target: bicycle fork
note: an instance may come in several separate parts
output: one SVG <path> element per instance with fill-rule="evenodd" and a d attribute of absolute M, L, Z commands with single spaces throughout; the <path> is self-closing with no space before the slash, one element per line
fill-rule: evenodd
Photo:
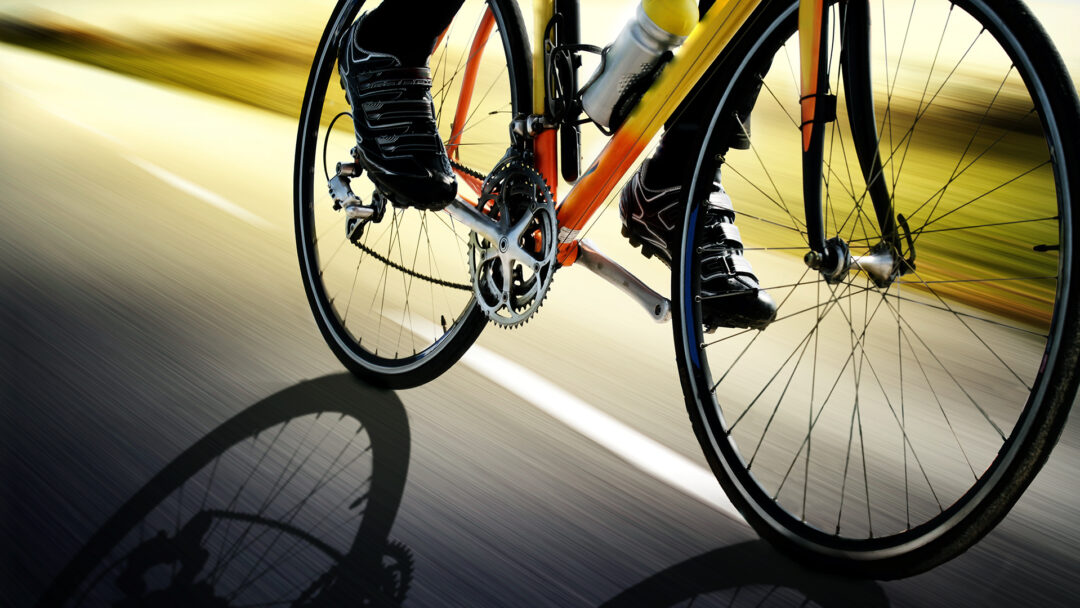
<path fill-rule="evenodd" d="M 800 57 L 802 94 L 800 100 L 801 110 L 803 195 L 808 243 L 811 249 L 805 259 L 808 266 L 819 271 L 827 282 L 840 283 L 852 267 L 865 271 L 877 287 L 886 287 L 899 276 L 914 270 L 915 252 L 906 221 L 902 215 L 894 216 L 893 200 L 884 177 L 872 91 L 868 0 L 852 0 L 840 4 L 839 17 L 841 51 L 839 65 L 845 88 L 845 106 L 853 143 L 860 167 L 874 211 L 881 238 L 865 256 L 852 257 L 847 243 L 838 235 L 826 238 L 822 188 L 823 175 L 832 170 L 824 164 L 825 125 L 837 119 L 837 97 L 829 93 L 828 16 L 824 0 L 803 0 L 799 6 Z M 903 229 L 907 247 L 906 257 L 903 251 L 898 225 Z M 857 214 L 862 201 L 855 200 Z"/>

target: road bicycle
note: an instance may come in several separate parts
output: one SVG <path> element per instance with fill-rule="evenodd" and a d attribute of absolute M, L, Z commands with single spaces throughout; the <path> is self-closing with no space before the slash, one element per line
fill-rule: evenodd
<path fill-rule="evenodd" d="M 444 33 L 430 59 L 436 115 L 459 182 L 459 199 L 441 213 L 396 208 L 350 163 L 353 134 L 335 72 L 335 50 L 341 34 L 363 8 L 359 1 L 343 0 L 335 7 L 316 54 L 302 107 L 295 166 L 295 232 L 305 288 L 318 326 L 334 354 L 356 375 L 383 386 L 406 387 L 429 381 L 453 365 L 488 323 L 513 328 L 535 316 L 559 268 L 581 263 L 635 298 L 655 320 L 672 322 L 679 371 L 691 425 L 718 481 L 751 527 L 781 550 L 810 564 L 852 575 L 891 578 L 918 573 L 962 553 L 1004 517 L 1050 454 L 1077 391 L 1080 333 L 1074 266 L 1079 151 L 1073 133 L 1080 132 L 1076 93 L 1060 58 L 1026 6 L 1012 0 L 780 1 L 726 0 L 714 5 L 582 171 L 578 67 L 595 48 L 581 41 L 578 3 L 564 0 L 534 2 L 531 43 L 520 8 L 511 0 L 468 3 Z M 698 119 L 700 144 L 691 151 L 683 180 L 685 210 L 677 220 L 680 245 L 672 263 L 670 299 L 663 297 L 583 238 L 663 124 Z M 764 330 L 707 327 L 702 318 L 701 256 L 717 245 L 702 235 L 703 210 L 718 173 L 737 210 L 748 257 L 778 306 L 777 318 Z M 733 129 L 750 136 L 749 150 L 728 149 Z M 760 89 L 748 115 L 743 107 L 751 89 Z"/>

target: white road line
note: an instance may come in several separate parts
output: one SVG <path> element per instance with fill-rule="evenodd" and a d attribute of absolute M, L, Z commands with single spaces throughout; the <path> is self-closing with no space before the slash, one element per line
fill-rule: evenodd
<path fill-rule="evenodd" d="M 134 156 L 124 156 L 128 161 L 172 186 L 258 228 L 269 230 L 274 230 L 274 225 L 268 221 L 254 214 L 240 206 L 217 194 L 182 178 L 154 164 Z"/>
<path fill-rule="evenodd" d="M 276 229 L 273 224 L 223 197 L 176 175 L 154 164 L 134 156 L 126 155 L 128 161 L 172 186 L 256 227 L 267 230 Z M 11 83 L 3 83 L 5 87 L 15 91 L 31 100 L 41 109 L 86 131 L 120 146 L 125 145 L 115 137 L 78 120 L 57 109 L 34 92 L 19 85 Z"/>
<path fill-rule="evenodd" d="M 745 521 L 726 496 L 711 472 L 681 455 L 603 412 L 521 366 L 475 344 L 461 360 L 492 381 L 515 394 L 644 472 L 740 521 Z"/>
<path fill-rule="evenodd" d="M 727 497 L 711 472 L 674 451 L 603 412 L 525 368 L 478 345 L 473 345 L 460 360 L 486 378 L 538 408 L 608 450 L 634 467 L 741 522 L 746 522 Z M 437 329 L 428 321 L 411 314 L 412 332 L 422 336 L 431 336 Z M 390 312 L 383 313 L 389 319 L 400 320 L 403 315 Z"/>
<path fill-rule="evenodd" d="M 43 110 L 67 122 L 99 137 L 107 140 L 115 144 L 121 144 L 118 139 L 111 135 L 95 128 L 61 112 L 52 105 L 44 100 L 40 95 L 26 88 L 14 83 L 3 83 L 3 86 L 12 90 L 20 94 L 34 102 L 38 108 Z"/>

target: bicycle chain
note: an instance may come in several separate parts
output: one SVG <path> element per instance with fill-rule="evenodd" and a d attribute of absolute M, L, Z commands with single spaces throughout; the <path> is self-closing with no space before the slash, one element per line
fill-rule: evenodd
<path fill-rule="evenodd" d="M 451 282 L 440 279 L 419 273 L 396 263 L 358 241 L 352 241 L 355 246 L 373 257 L 377 260 L 407 275 L 432 283 L 436 285 L 458 290 L 468 291 L 472 291 L 472 285 Z M 468 175 L 482 181 L 486 179 L 486 176 L 455 161 L 449 160 L 452 167 Z"/>
<path fill-rule="evenodd" d="M 458 170 L 465 174 L 475 178 L 481 181 L 483 181 L 488 177 L 472 169 L 453 160 L 450 160 L 450 163 L 453 168 Z"/>
<path fill-rule="evenodd" d="M 409 276 L 440 286 L 463 291 L 471 291 L 475 288 L 471 285 L 451 282 L 420 273 L 395 262 L 357 240 L 352 242 L 356 247 L 382 263 Z M 451 166 L 455 169 L 479 180 L 486 180 L 487 176 L 455 161 L 450 160 Z M 531 313 L 517 323 L 501 326 L 511 328 L 525 323 L 531 317 Z M 542 303 L 547 290 L 545 289 L 537 302 L 533 302 L 534 310 L 538 309 Z"/>
<path fill-rule="evenodd" d="M 472 291 L 472 286 L 458 283 L 454 283 L 422 274 L 405 267 L 385 257 L 358 241 L 354 241 L 353 244 L 376 259 L 393 268 L 410 276 L 431 282 L 437 285 L 459 290 Z"/>

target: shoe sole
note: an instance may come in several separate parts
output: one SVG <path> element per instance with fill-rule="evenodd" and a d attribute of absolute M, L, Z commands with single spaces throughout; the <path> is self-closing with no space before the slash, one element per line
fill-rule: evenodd
<path fill-rule="evenodd" d="M 716 329 L 721 327 L 730 328 L 764 330 L 775 320 L 775 316 L 766 321 L 751 319 L 741 316 L 725 318 L 722 322 L 716 322 L 712 319 L 706 319 L 705 325 L 706 329 L 706 333 L 713 333 Z"/>
<path fill-rule="evenodd" d="M 659 250 L 656 246 L 649 242 L 641 239 L 627 226 L 623 225 L 621 229 L 622 236 L 635 248 L 640 248 L 643 255 L 648 259 L 656 258 L 663 263 L 670 269 L 671 265 L 667 252 Z"/>
<path fill-rule="evenodd" d="M 742 316 L 726 317 L 718 323 L 716 319 L 705 319 L 706 333 L 713 333 L 718 327 L 764 330 L 775 320 L 775 316 L 767 320 L 753 319 Z M 662 252 L 654 245 L 637 237 L 630 228 L 625 225 L 621 229 L 622 236 L 627 239 L 631 246 L 635 248 L 640 248 L 642 254 L 648 259 L 656 258 L 670 268 L 672 266 L 667 259 L 666 252 Z"/>

